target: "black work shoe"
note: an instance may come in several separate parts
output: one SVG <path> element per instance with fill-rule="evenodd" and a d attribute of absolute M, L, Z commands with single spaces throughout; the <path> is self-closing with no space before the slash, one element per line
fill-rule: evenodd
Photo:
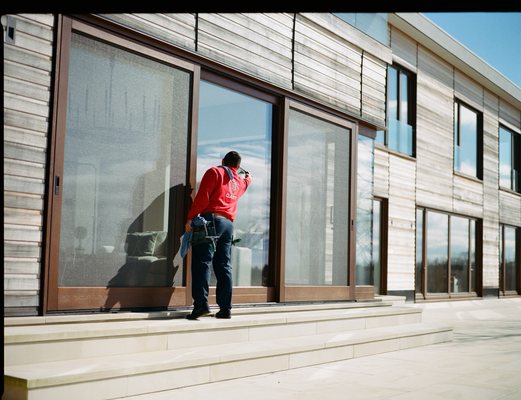
<path fill-rule="evenodd" d="M 228 310 L 221 310 L 215 314 L 215 318 L 226 319 L 230 319 L 231 317 L 231 312 Z"/>
<path fill-rule="evenodd" d="M 190 315 L 189 313 L 186 317 L 186 319 L 191 320 L 197 320 L 199 317 L 204 316 L 210 314 L 210 310 L 207 308 L 201 308 L 195 309 L 195 307 Z"/>

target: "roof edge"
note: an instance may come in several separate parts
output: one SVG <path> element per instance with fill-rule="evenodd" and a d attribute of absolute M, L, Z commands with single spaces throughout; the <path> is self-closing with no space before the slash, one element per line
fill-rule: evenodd
<path fill-rule="evenodd" d="M 470 77 L 478 82 L 487 89 L 520 110 L 521 108 L 521 88 L 481 58 L 451 36 L 445 31 L 429 19 L 420 13 L 389 13 L 388 22 L 395 27 L 411 37 L 423 46 L 437 54 Z"/>

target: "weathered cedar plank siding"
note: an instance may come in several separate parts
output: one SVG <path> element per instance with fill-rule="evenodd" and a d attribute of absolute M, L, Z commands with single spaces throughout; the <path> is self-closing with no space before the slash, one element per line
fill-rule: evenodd
<path fill-rule="evenodd" d="M 362 84 L 361 91 L 362 95 L 361 116 L 365 119 L 374 123 L 383 125 L 385 124 L 386 82 L 387 64 L 381 60 L 364 52 L 362 58 Z"/>
<path fill-rule="evenodd" d="M 417 55 L 418 47 L 415 41 L 406 35 L 402 32 L 391 26 L 390 33 L 390 45 L 392 50 L 392 54 L 393 60 L 405 67 L 409 69 L 413 72 L 416 72 L 417 68 Z"/>
<path fill-rule="evenodd" d="M 150 36 L 185 49 L 195 51 L 195 29 L 196 21 L 195 14 L 184 13 L 156 14 L 147 13 L 145 14 L 100 14 L 104 17 L 125 26 L 141 32 Z"/>
<path fill-rule="evenodd" d="M 386 63 L 391 61 L 390 49 L 370 38 L 333 15 L 326 13 L 305 13 L 296 15 L 295 28 L 294 72 L 294 90 L 310 97 L 379 125 L 385 125 Z"/>
<path fill-rule="evenodd" d="M 209 14 L 202 13 L 198 15 L 198 36 L 197 49 L 198 53 L 209 58 L 278 86 L 291 89 L 291 79 L 292 65 L 291 61 L 293 16 L 288 14 Z"/>
<path fill-rule="evenodd" d="M 15 39 L 14 44 L 4 42 L 4 196 L 4 308 L 18 308 L 18 314 L 35 314 L 39 303 L 41 268 L 43 216 L 43 201 L 45 189 L 48 132 L 53 43 L 53 29 L 54 19 L 53 15 L 29 14 L 19 14 L 11 17 L 16 20 Z M 7 18 L 4 14 L 1 26 L 6 27 Z"/>
<path fill-rule="evenodd" d="M 452 211 L 453 178 L 453 77 L 452 68 L 440 58 L 422 47 L 418 48 L 417 97 L 417 170 L 416 193 L 417 204 L 424 206 L 447 211 Z"/>
<path fill-rule="evenodd" d="M 373 190 L 374 196 L 389 198 L 389 153 L 378 146 L 375 146 L 374 157 L 374 186 Z"/>
<path fill-rule="evenodd" d="M 498 158 L 499 154 L 498 139 L 498 132 L 499 126 L 498 122 L 499 102 L 498 97 L 486 91 L 484 93 L 484 103 L 483 126 L 484 131 L 483 142 L 484 151 L 483 166 L 483 258 L 483 287 L 497 287 L 499 276 L 498 260 L 499 262 L 499 195 L 498 186 L 499 182 L 498 173 L 499 165 Z"/>
<path fill-rule="evenodd" d="M 388 230 L 388 290 L 393 291 L 410 290 L 414 288 L 415 242 L 415 228 L 416 206 L 415 192 L 416 162 L 390 153 L 389 162 L 389 194 L 388 217 L 389 221 Z"/>
<path fill-rule="evenodd" d="M 361 73 L 362 51 L 342 38 L 332 34 L 317 23 L 305 17 L 298 15 L 295 26 L 295 38 L 294 87 L 296 91 L 312 97 L 318 98 L 323 101 L 346 111 L 359 115 L 361 104 Z"/>

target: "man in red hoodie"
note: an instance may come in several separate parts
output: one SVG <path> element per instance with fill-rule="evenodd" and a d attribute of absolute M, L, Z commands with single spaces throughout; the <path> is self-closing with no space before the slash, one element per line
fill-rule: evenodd
<path fill-rule="evenodd" d="M 199 188 L 187 217 L 185 228 L 186 233 L 192 232 L 193 227 L 192 220 L 199 216 L 208 221 L 208 226 L 212 228 L 212 240 L 196 244 L 192 241 L 192 295 L 194 303 L 192 312 L 185 318 L 193 320 L 210 313 L 208 301 L 209 283 L 212 266 L 217 279 L 216 296 L 220 310 L 216 313 L 215 318 L 231 318 L 232 298 L 232 277 L 231 250 L 233 235 L 233 222 L 235 218 L 239 198 L 244 194 L 250 184 L 252 179 L 246 170 L 244 179 L 237 174 L 241 163 L 241 156 L 235 151 L 229 151 L 222 160 L 222 165 L 210 168 L 204 173 Z"/>

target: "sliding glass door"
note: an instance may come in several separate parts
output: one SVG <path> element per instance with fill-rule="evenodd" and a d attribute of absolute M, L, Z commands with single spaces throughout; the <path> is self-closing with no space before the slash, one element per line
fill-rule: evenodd
<path fill-rule="evenodd" d="M 205 171 L 210 167 L 220 165 L 226 153 L 232 150 L 238 151 L 242 158 L 241 167 L 249 172 L 253 180 L 245 195 L 240 199 L 234 225 L 234 239 L 232 249 L 234 296 L 234 302 L 264 302 L 268 300 L 267 287 L 272 286 L 271 277 L 273 273 L 269 258 L 271 202 L 271 175 L 273 122 L 276 99 L 263 93 L 230 81 L 219 79 L 207 72 L 203 72 L 200 82 L 197 145 L 197 188 Z M 212 270 L 211 285 L 215 286 L 216 280 Z M 211 296 L 215 292 L 212 287 Z"/>
<path fill-rule="evenodd" d="M 135 307 L 141 305 L 166 307 L 172 302 L 186 303 L 184 294 L 174 301 L 172 288 L 184 286 L 183 258 L 176 255 L 182 230 L 187 178 L 187 163 L 192 76 L 193 71 L 151 56 L 121 46 L 121 40 L 114 39 L 116 43 L 101 41 L 88 34 L 89 28 L 83 33 L 79 23 L 79 31 L 72 30 L 67 37 L 69 56 L 62 66 L 62 72 L 68 72 L 60 82 L 68 88 L 61 100 L 62 129 L 57 132 L 58 143 L 54 169 L 53 206 L 54 237 L 59 237 L 51 248 L 53 272 L 50 282 L 57 287 L 57 297 L 49 302 L 50 309 L 85 308 L 105 309 Z M 162 296 L 157 291 L 149 298 L 151 289 L 164 288 Z"/>
<path fill-rule="evenodd" d="M 285 202 L 286 206 L 284 241 L 284 279 L 286 299 L 298 299 L 302 296 L 317 299 L 345 299 L 350 298 L 349 286 L 354 284 L 350 275 L 351 259 L 353 252 L 351 247 L 352 217 L 351 201 L 354 171 L 351 154 L 355 150 L 353 126 L 348 122 L 293 104 L 288 107 L 287 120 L 287 158 L 285 170 L 286 192 Z"/>

